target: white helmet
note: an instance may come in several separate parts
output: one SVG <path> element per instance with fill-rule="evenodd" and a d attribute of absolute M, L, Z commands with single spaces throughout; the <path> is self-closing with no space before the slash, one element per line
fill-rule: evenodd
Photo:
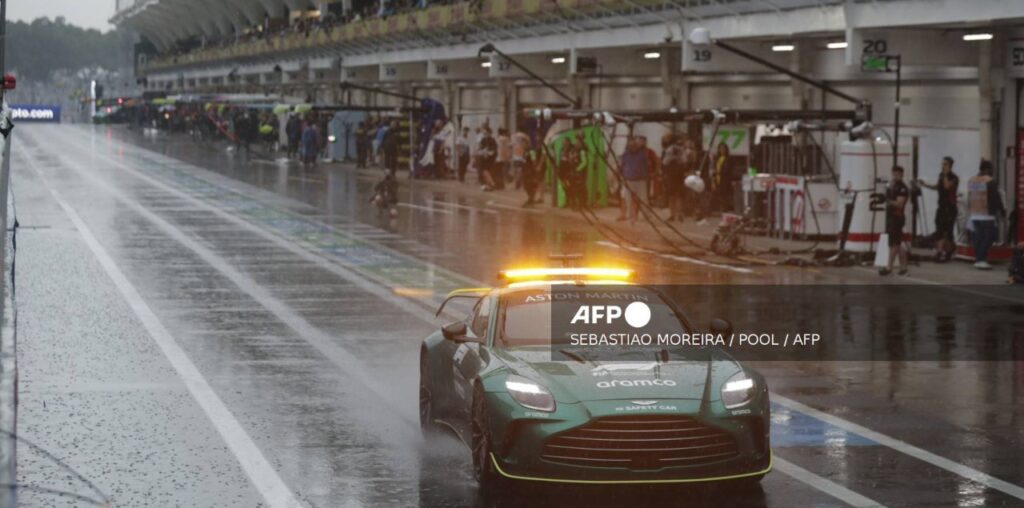
<path fill-rule="evenodd" d="M 685 185 L 689 188 L 695 192 L 700 193 L 705 192 L 705 182 L 699 175 L 695 174 L 690 174 L 684 181 Z"/>

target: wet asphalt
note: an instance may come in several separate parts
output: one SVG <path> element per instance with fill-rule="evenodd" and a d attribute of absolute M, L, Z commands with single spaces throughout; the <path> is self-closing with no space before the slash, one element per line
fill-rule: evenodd
<path fill-rule="evenodd" d="M 490 283 L 499 267 L 544 259 L 552 251 L 582 251 L 591 259 L 630 263 L 656 283 L 839 284 L 873 282 L 872 275 L 853 270 L 816 271 L 760 266 L 746 272 L 690 264 L 608 248 L 585 223 L 550 214 L 502 208 L 475 194 L 414 185 L 404 188 L 399 216 L 382 218 L 367 201 L 374 179 L 337 164 L 308 168 L 262 156 L 238 154 L 223 145 L 97 126 L 18 126 L 12 168 L 19 223 L 17 260 L 20 382 L 19 435 L 49 453 L 25 444 L 18 448 L 20 499 L 23 506 L 77 506 L 107 499 L 113 506 L 266 506 L 260 477 L 241 465 L 237 454 L 179 373 L 99 261 L 65 207 L 74 212 L 209 385 L 295 499 L 307 506 L 848 506 L 1024 506 L 1024 365 L 1017 362 L 899 361 L 769 364 L 761 366 L 777 399 L 773 407 L 773 451 L 782 462 L 757 488 L 529 488 L 494 499 L 481 498 L 470 473 L 467 449 L 453 437 L 422 438 L 417 423 L 416 395 L 419 340 L 443 323 L 432 319 L 432 307 L 450 288 Z"/>

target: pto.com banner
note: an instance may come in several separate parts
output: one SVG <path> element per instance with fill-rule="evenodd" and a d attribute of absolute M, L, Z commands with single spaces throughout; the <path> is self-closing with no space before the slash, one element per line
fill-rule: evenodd
<path fill-rule="evenodd" d="M 61 107 L 58 105 L 42 105 L 20 104 L 10 105 L 12 113 L 12 117 L 14 121 L 52 122 L 60 123 L 61 119 Z"/>
<path fill-rule="evenodd" d="M 552 361 L 599 361 L 706 360 L 717 351 L 745 361 L 1024 361 L 1024 293 L 1014 286 L 857 285 L 845 286 L 742 286 L 724 285 L 694 286 L 566 286 L 518 291 L 508 302 L 504 330 L 507 343 L 533 344 L 544 341 L 538 336 L 548 334 Z M 549 317 L 549 330 L 518 321 Z"/>

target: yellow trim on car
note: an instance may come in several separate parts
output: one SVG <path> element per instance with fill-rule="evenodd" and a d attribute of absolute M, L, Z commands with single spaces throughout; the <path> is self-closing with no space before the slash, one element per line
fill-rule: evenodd
<path fill-rule="evenodd" d="M 770 452 L 768 467 L 763 470 L 755 472 L 724 476 L 687 479 L 667 479 L 645 480 L 580 480 L 534 477 L 513 475 L 505 472 L 501 468 L 492 452 L 490 455 L 495 468 L 498 473 L 507 478 L 519 480 L 548 482 L 553 483 L 594 484 L 658 484 L 681 483 L 692 483 L 733 480 L 762 475 L 766 474 L 772 470 L 774 454 Z"/>
<path fill-rule="evenodd" d="M 468 294 L 479 294 L 483 295 L 492 290 L 492 288 L 486 287 L 480 287 L 478 288 L 462 288 L 453 290 L 448 293 L 447 297 L 450 298 L 450 297 Z"/>

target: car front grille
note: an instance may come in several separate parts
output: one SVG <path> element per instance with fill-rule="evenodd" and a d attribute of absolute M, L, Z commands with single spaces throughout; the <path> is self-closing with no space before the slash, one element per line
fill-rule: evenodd
<path fill-rule="evenodd" d="M 542 458 L 550 462 L 578 466 L 627 468 L 637 470 L 651 470 L 674 466 L 696 466 L 725 460 L 738 455 L 737 444 L 731 435 L 718 428 L 710 426 L 690 417 L 669 415 L 659 416 L 642 416 L 636 415 L 599 418 L 586 424 L 552 436 L 545 443 L 542 450 Z"/>

